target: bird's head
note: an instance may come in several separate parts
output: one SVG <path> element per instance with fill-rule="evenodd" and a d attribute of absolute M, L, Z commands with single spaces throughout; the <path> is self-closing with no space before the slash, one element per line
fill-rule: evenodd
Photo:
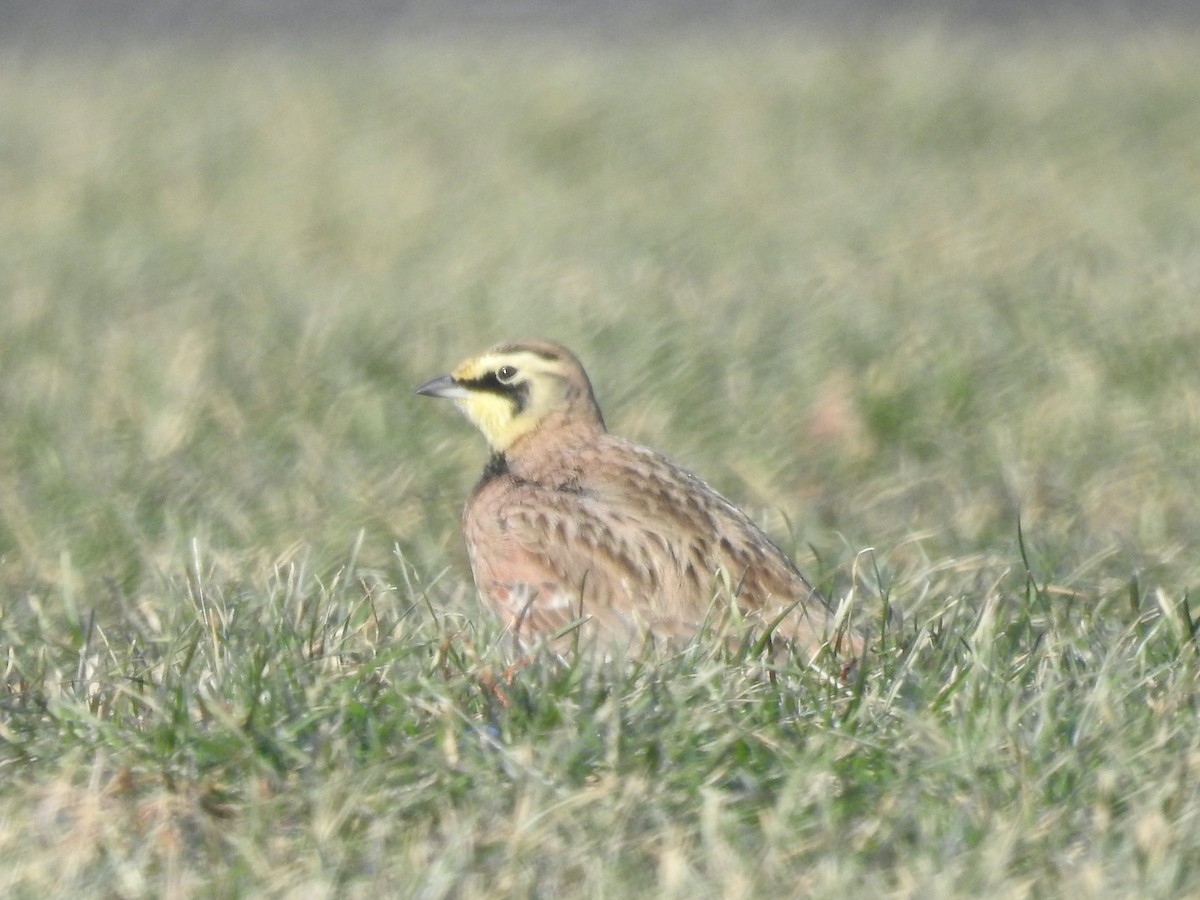
<path fill-rule="evenodd" d="M 452 400 L 481 432 L 494 452 L 504 453 L 521 438 L 534 432 L 552 418 L 559 424 L 567 423 L 589 425 L 603 429 L 604 424 L 585 371 L 573 353 L 558 344 L 539 340 L 500 344 L 477 356 L 464 361 L 449 374 L 430 380 L 417 389 L 418 394 Z"/>

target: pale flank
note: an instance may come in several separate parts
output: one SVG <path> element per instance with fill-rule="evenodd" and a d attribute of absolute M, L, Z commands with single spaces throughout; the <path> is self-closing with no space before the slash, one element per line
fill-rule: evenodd
<path fill-rule="evenodd" d="M 475 582 L 482 597 L 520 642 L 558 636 L 558 641 L 626 647 L 648 641 L 678 643 L 705 627 L 736 629 L 733 636 L 751 639 L 770 633 L 772 642 L 789 644 L 809 660 L 827 646 L 844 658 L 860 655 L 863 640 L 853 629 L 835 624 L 834 612 L 788 559 L 744 513 L 709 486 L 654 451 L 607 433 L 584 368 L 568 349 L 545 340 L 501 344 L 420 387 L 417 393 L 450 399 L 483 433 L 493 454 L 464 511 L 464 531 Z"/>

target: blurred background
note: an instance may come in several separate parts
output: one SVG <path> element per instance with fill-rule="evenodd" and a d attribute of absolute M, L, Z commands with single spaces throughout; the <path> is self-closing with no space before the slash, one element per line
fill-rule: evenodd
<path fill-rule="evenodd" d="M 0 894 L 16 896 L 583 896 L 1196 897 L 1200 797 L 1194 595 L 1200 574 L 1200 28 L 1194 2 L 965 3 L 235 2 L 0 0 L 0 759 Z M 414 395 L 416 386 L 499 340 L 538 335 L 562 340 L 582 357 L 612 430 L 664 451 L 745 507 L 829 596 L 906 614 L 850 688 L 786 666 L 780 680 L 692 652 L 664 667 L 531 666 L 516 674 L 470 583 L 459 513 L 487 457 L 481 437 L 449 407 Z"/>
<path fill-rule="evenodd" d="M 0 8 L 0 30 L 6 37 L 63 38 L 85 35 L 106 37 L 187 36 L 221 37 L 378 34 L 381 29 L 413 35 L 432 31 L 525 34 L 556 30 L 612 38 L 634 37 L 648 29 L 767 27 L 783 23 L 855 26 L 877 25 L 882 17 L 917 17 L 949 23 L 1034 24 L 1050 19 L 1073 18 L 1080 27 L 1125 27 L 1171 16 L 1190 18 L 1198 14 L 1192 0 L 1052 0 L 1040 3 L 1023 0 L 840 0 L 832 3 L 813 0 L 738 0 L 732 3 L 709 0 L 661 0 L 643 4 L 626 0 L 419 0 L 345 0 L 331 3 L 318 0 L 63 0 L 7 0 Z"/>
<path fill-rule="evenodd" d="M 363 528 L 366 559 L 386 568 L 400 547 L 424 576 L 451 571 L 450 594 L 469 596 L 456 516 L 484 458 L 479 438 L 448 410 L 412 396 L 411 387 L 496 341 L 540 333 L 573 345 L 587 364 L 612 427 L 674 456 L 747 505 L 807 568 L 834 576 L 867 545 L 916 578 L 932 560 L 988 556 L 1004 569 L 1016 554 L 1018 517 L 1055 571 L 1086 568 L 1098 584 L 1122 584 L 1134 571 L 1182 586 L 1197 568 L 1181 551 L 1200 540 L 1195 349 L 1200 320 L 1200 120 L 1194 8 L 1183 2 L 944 3 L 288 2 L 7 2 L 0 6 L 0 331 L 1 339 L 0 566 L 9 585 L 60 583 L 65 559 L 114 596 L 148 590 L 199 540 L 241 580 L 302 548 L 334 563 Z"/>

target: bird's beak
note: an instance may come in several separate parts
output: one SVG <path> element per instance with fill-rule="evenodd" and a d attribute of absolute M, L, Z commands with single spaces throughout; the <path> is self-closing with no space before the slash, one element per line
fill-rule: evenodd
<path fill-rule="evenodd" d="M 450 375 L 444 375 L 426 382 L 416 390 L 417 394 L 431 397 L 455 400 L 464 400 L 470 397 L 470 392 L 462 386 Z"/>

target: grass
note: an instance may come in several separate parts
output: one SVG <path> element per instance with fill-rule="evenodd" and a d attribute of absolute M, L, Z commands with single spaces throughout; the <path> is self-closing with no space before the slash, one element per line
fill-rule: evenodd
<path fill-rule="evenodd" d="M 1200 79 L 1189 32 L 1007 39 L 916 30 L 871 36 L 580 46 L 391 43 L 311 50 L 251 46 L 10 54 L 0 68 L 0 726 L 0 887 L 7 896 L 960 896 L 1186 897 L 1200 892 L 1200 753 L 1194 587 L 1200 582 L 1200 389 L 1195 360 L 1200 331 Z M 509 660 L 473 597 L 456 518 L 485 454 L 466 424 L 411 389 L 492 341 L 534 334 L 560 338 L 582 354 L 613 429 L 666 450 L 747 506 L 821 585 L 876 620 L 887 603 L 905 616 L 847 691 L 786 665 L 770 680 L 749 660 L 699 644 L 672 657 L 623 663 L 537 661 L 503 682 Z"/>

